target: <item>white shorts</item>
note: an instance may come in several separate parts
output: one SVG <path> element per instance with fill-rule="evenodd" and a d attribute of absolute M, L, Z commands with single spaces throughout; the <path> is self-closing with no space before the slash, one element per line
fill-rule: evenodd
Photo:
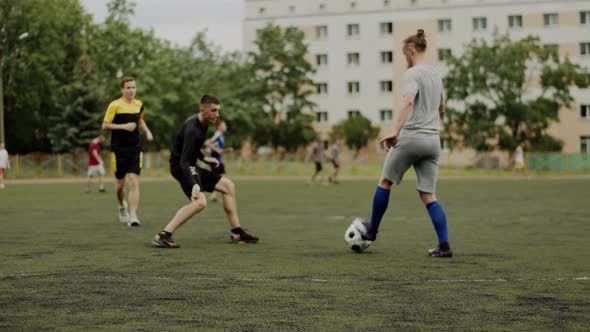
<path fill-rule="evenodd" d="M 88 169 L 87 175 L 90 176 L 104 175 L 105 174 L 105 170 L 103 166 L 103 165 L 99 164 L 101 165 L 89 166 Z"/>

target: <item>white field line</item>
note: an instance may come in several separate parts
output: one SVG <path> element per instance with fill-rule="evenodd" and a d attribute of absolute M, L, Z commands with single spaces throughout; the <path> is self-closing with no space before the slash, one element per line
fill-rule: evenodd
<path fill-rule="evenodd" d="M 410 279 L 392 280 L 382 279 L 378 280 L 364 279 L 315 278 L 265 278 L 225 277 L 203 276 L 194 277 L 178 276 L 148 276 L 126 275 L 78 275 L 74 274 L 75 278 L 97 280 L 160 280 L 183 281 L 207 281 L 230 282 L 249 282 L 253 283 L 276 282 L 303 283 L 355 283 L 378 282 L 388 282 L 404 284 L 439 283 L 459 284 L 466 283 L 514 283 L 547 282 L 571 282 L 590 281 L 590 277 L 567 277 L 545 278 L 522 278 L 506 279 L 502 278 L 488 279 L 418 279 Z M 41 277 L 52 277 L 59 274 L 45 273 L 14 273 L 12 274 L 1 274 L 0 279 L 19 279 Z M 63 276 L 63 272 L 58 275 Z"/>

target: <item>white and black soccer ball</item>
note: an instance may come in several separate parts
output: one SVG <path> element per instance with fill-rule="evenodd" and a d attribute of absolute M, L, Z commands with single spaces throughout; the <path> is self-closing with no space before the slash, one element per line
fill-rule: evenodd
<path fill-rule="evenodd" d="M 360 253 L 368 248 L 372 242 L 367 240 L 363 239 L 363 235 L 365 235 L 367 231 L 365 224 L 367 222 L 360 218 L 356 218 L 349 227 L 344 234 L 344 238 L 349 248 L 355 251 Z"/>

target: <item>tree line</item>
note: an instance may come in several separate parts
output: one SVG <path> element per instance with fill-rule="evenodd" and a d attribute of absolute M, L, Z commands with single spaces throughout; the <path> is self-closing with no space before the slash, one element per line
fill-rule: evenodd
<path fill-rule="evenodd" d="M 167 149 L 177 127 L 190 115 L 197 111 L 199 97 L 204 93 L 214 94 L 222 100 L 221 116 L 229 126 L 228 144 L 236 148 L 249 139 L 255 144 L 293 151 L 312 142 L 317 135 L 313 127 L 315 104 L 308 98 L 316 91 L 313 80 L 314 66 L 304 59 L 309 50 L 301 30 L 270 25 L 258 30 L 254 53 L 224 52 L 208 40 L 203 32 L 197 33 L 186 48 L 156 37 L 153 31 L 131 27 L 130 21 L 134 14 L 135 3 L 129 0 L 113 0 L 108 5 L 108 14 L 103 22 L 96 23 L 77 0 L 1 0 L 0 5 L 0 62 L 2 73 L 6 142 L 11 153 L 48 152 L 64 152 L 85 149 L 89 141 L 100 132 L 103 117 L 108 103 L 120 96 L 119 80 L 123 75 L 137 78 L 138 96 L 146 107 L 145 119 L 154 133 L 154 141 L 146 145 L 147 150 Z M 542 46 L 539 37 L 528 37 L 517 42 L 497 33 L 491 41 L 473 40 L 460 56 L 446 55 L 448 70 L 445 79 L 447 110 L 442 137 L 456 146 L 465 146 L 480 150 L 511 150 L 521 142 L 528 142 L 532 150 L 561 150 L 561 142 L 547 134 L 547 128 L 556 121 L 561 107 L 570 105 L 573 100 L 570 91 L 571 86 L 588 87 L 588 70 L 556 55 L 556 50 Z M 357 151 L 380 133 L 367 118 L 361 116 L 344 120 L 333 127 L 330 138 L 344 138 L 348 147 Z M 538 78 L 536 88 L 528 84 L 533 76 Z"/>

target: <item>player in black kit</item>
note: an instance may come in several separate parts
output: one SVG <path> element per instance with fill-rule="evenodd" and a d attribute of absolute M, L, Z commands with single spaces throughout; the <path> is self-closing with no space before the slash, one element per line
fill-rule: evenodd
<path fill-rule="evenodd" d="M 211 165 L 218 166 L 218 161 L 211 157 L 205 157 L 200 150 L 206 139 L 207 126 L 216 122 L 219 115 L 220 103 L 216 97 L 205 95 L 201 99 L 199 113 L 188 118 L 177 132 L 171 151 L 170 166 L 171 174 L 180 184 L 184 192 L 191 202 L 178 210 L 176 214 L 163 230 L 157 234 L 152 241 L 154 246 L 164 248 L 179 248 L 172 238 L 172 234 L 183 224 L 206 207 L 207 201 L 203 191 L 209 192 L 216 191 L 221 192 L 223 204 L 231 229 L 230 241 L 238 243 L 256 243 L 258 238 L 246 232 L 241 228 L 237 212 L 235 193 L 235 185 L 230 179 L 197 166 L 197 159 Z"/>

